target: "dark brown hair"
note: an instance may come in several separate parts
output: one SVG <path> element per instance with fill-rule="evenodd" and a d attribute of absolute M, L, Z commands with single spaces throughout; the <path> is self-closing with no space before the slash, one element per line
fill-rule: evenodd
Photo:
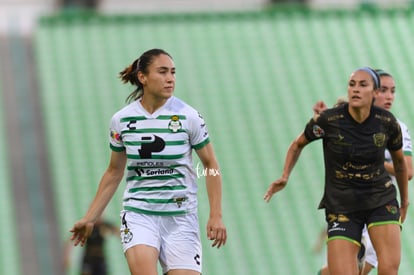
<path fill-rule="evenodd" d="M 171 55 L 165 51 L 161 49 L 152 49 L 145 52 L 129 66 L 119 73 L 119 77 L 123 83 L 129 83 L 138 87 L 126 98 L 126 102 L 129 103 L 138 99 L 143 96 L 143 87 L 142 83 L 138 80 L 138 72 L 140 71 L 144 74 L 148 74 L 148 68 L 152 63 L 154 58 L 161 55 L 167 55 L 172 59 Z"/>

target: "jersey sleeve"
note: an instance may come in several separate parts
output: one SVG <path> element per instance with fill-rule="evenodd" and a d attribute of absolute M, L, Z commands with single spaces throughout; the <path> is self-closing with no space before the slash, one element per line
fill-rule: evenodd
<path fill-rule="evenodd" d="M 200 149 L 209 143 L 209 136 L 207 127 L 205 122 L 201 114 L 200 113 L 195 111 L 195 113 L 190 117 L 189 130 L 189 136 L 191 147 L 194 149 Z"/>
<path fill-rule="evenodd" d="M 120 121 L 116 115 L 114 115 L 111 119 L 110 123 L 109 132 L 109 137 L 110 147 L 113 151 L 120 152 L 125 150 L 125 148 L 122 140 L 122 136 L 120 124 Z"/>
<path fill-rule="evenodd" d="M 304 130 L 304 134 L 306 138 L 308 141 L 312 141 L 323 138 L 325 134 L 324 125 L 324 117 L 322 114 L 317 118 L 312 118 L 306 125 Z"/>

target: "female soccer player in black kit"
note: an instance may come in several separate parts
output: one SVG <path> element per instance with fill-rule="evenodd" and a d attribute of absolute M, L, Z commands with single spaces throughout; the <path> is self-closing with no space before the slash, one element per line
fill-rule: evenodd
<path fill-rule="evenodd" d="M 99 218 L 96 223 L 89 238 L 88 239 L 84 248 L 80 270 L 80 275 L 105 275 L 109 274 L 107 263 L 107 258 L 105 254 L 105 240 L 110 234 L 115 236 L 119 236 L 119 227 L 108 221 Z M 70 242 L 67 242 L 65 249 L 64 256 L 64 261 L 65 269 L 69 268 L 70 260 L 70 253 L 73 246 Z"/>
<path fill-rule="evenodd" d="M 368 67 L 357 68 L 350 76 L 348 83 L 348 102 L 341 106 L 326 110 L 319 115 L 314 116 L 307 124 L 304 131 L 291 143 L 286 156 L 282 176 L 271 183 L 263 199 L 268 202 L 274 194 L 286 186 L 291 172 L 298 159 L 303 148 L 312 141 L 322 138 L 325 168 L 325 185 L 324 194 L 319 207 L 325 209 L 328 232 L 327 250 L 329 271 L 331 275 L 358 275 L 357 256 L 361 243 L 361 232 L 366 223 L 370 237 L 378 257 L 378 275 L 397 275 L 401 257 L 401 242 L 400 238 L 401 224 L 405 219 L 409 203 L 407 170 L 402 149 L 402 133 L 396 118 L 388 111 L 373 105 L 374 98 L 380 87 L 380 78 L 374 70 Z M 394 164 L 395 174 L 400 195 L 400 202 L 397 201 L 397 190 L 384 166 L 384 156 L 385 148 L 389 150 Z"/>

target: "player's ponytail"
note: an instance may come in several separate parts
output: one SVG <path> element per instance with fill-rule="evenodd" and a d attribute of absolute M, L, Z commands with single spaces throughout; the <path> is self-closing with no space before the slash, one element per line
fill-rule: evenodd
<path fill-rule="evenodd" d="M 122 82 L 126 84 L 127 82 L 138 87 L 126 98 L 126 102 L 128 103 L 133 101 L 141 97 L 143 93 L 143 86 L 140 82 L 138 78 L 138 72 L 140 69 L 139 67 L 140 59 L 138 59 L 134 61 L 134 62 L 119 73 L 119 76 Z"/>

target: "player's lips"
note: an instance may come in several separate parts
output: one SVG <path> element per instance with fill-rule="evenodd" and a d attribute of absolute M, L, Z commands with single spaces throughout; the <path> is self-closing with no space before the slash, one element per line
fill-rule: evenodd
<path fill-rule="evenodd" d="M 388 110 L 390 110 L 392 106 L 392 103 L 384 103 L 384 106 L 383 107 Z"/>

